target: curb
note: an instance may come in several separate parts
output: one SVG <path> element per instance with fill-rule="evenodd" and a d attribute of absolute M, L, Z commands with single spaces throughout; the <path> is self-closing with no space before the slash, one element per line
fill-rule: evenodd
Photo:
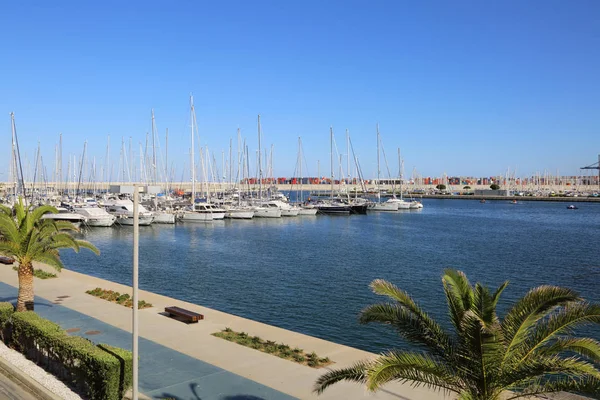
<path fill-rule="evenodd" d="M 0 371 L 10 379 L 17 384 L 40 400 L 62 400 L 61 398 L 53 393 L 43 386 L 37 381 L 18 368 L 14 366 L 4 359 L 0 357 Z"/>

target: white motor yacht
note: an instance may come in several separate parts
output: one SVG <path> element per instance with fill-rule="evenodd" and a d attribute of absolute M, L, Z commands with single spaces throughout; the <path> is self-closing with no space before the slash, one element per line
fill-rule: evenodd
<path fill-rule="evenodd" d="M 258 206 L 253 207 L 254 212 L 254 216 L 258 218 L 280 218 L 282 215 L 282 210 L 278 206 L 274 204 L 270 205 L 269 203 L 265 203 L 264 205 Z"/>
<path fill-rule="evenodd" d="M 293 217 L 298 216 L 300 210 L 299 208 L 281 200 L 271 200 L 266 204 L 270 207 L 274 207 L 272 206 L 278 207 L 280 208 L 282 217 Z"/>
<path fill-rule="evenodd" d="M 116 223 L 123 225 L 133 225 L 134 221 L 133 206 L 133 202 L 130 200 L 110 200 L 105 203 L 106 211 L 111 214 L 117 217 Z M 143 206 L 144 205 L 138 204 L 138 210 L 139 226 L 145 226 L 150 225 L 154 220 L 154 215 Z"/>
<path fill-rule="evenodd" d="M 186 211 L 181 215 L 181 220 L 185 222 L 202 222 L 215 220 L 224 219 L 226 211 L 210 203 L 196 203 L 192 210 Z"/>
<path fill-rule="evenodd" d="M 85 225 L 95 227 L 109 227 L 113 225 L 117 217 L 111 214 L 110 214 L 105 210 L 101 208 L 97 207 L 77 207 L 73 210 L 78 213 L 86 217 Z"/>
<path fill-rule="evenodd" d="M 54 214 L 54 213 L 43 214 L 42 219 L 51 219 L 57 221 L 64 221 L 71 222 L 75 227 L 79 228 L 81 224 L 86 221 L 86 217 L 80 214 L 72 212 L 65 208 L 61 207 L 57 207 L 58 213 Z"/>

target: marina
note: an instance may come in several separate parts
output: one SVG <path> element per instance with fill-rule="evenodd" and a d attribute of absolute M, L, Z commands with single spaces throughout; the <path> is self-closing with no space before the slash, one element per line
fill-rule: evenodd
<path fill-rule="evenodd" d="M 439 278 L 446 267 L 462 269 L 473 279 L 494 286 L 508 278 L 511 288 L 502 299 L 508 304 L 531 287 L 541 284 L 558 284 L 573 288 L 589 301 L 600 301 L 596 287 L 600 282 L 600 271 L 595 244 L 600 238 L 600 203 L 581 203 L 577 211 L 567 210 L 562 203 L 489 201 L 485 203 L 424 199 L 424 209 L 416 211 L 385 213 L 371 213 L 344 218 L 326 216 L 286 218 L 254 218 L 250 220 L 220 220 L 199 224 L 152 225 L 140 228 L 140 287 L 146 290 L 315 337 L 373 352 L 383 351 L 391 346 L 406 346 L 393 333 L 376 326 L 362 326 L 357 323 L 358 311 L 377 300 L 368 289 L 369 282 L 379 277 L 408 288 L 425 309 L 441 321 L 447 321 Z M 66 266 L 75 271 L 126 284 L 131 283 L 131 227 L 87 228 L 82 231 L 82 237 L 94 243 L 103 252 L 99 257 L 86 253 L 75 254 L 68 250 L 62 253 Z"/>

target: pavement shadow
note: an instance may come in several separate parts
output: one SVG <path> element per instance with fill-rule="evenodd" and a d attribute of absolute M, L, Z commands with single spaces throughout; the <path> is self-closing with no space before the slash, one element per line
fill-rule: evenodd
<path fill-rule="evenodd" d="M 184 400 L 183 398 L 167 393 L 162 393 L 164 394 L 154 396 L 155 399 L 160 399 L 179 400 Z M 196 389 L 198 385 L 195 383 L 190 383 L 189 386 L 192 393 L 194 397 L 193 400 L 202 400 L 200 396 L 198 394 L 196 390 Z"/>
<path fill-rule="evenodd" d="M 238 394 L 234 395 L 230 395 L 219 398 L 222 400 L 266 400 L 262 397 L 258 397 L 253 395 Z M 169 393 L 162 393 L 164 394 L 152 396 L 156 399 L 181 400 L 187 400 L 183 398 Z M 189 399 L 196 400 L 202 400 L 197 391 L 198 384 L 194 383 L 190 383 L 189 386 L 192 393 L 194 397 Z"/>

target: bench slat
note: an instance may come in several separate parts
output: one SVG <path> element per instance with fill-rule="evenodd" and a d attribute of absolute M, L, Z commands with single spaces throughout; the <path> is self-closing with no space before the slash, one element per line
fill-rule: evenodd
<path fill-rule="evenodd" d="M 198 320 L 204 319 L 204 315 L 175 306 L 165 307 L 165 312 L 172 316 L 176 316 L 190 322 L 198 322 Z"/>

